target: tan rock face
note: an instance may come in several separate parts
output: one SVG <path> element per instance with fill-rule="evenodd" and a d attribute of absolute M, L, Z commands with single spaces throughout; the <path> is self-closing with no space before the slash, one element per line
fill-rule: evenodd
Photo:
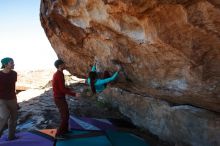
<path fill-rule="evenodd" d="M 145 97 L 135 94 L 130 93 L 117 88 L 109 88 L 100 94 L 98 100 L 113 104 L 111 105 L 121 110 L 119 111 L 131 119 L 134 124 L 147 129 L 152 133 L 156 135 L 162 139 L 181 146 L 215 146 L 220 145 L 220 141 L 219 137 L 220 133 L 220 118 L 218 114 L 200 108 L 196 108 L 188 105 L 179 105 L 177 106 L 171 105 L 164 101 L 158 100 L 157 99 L 145 96 Z"/>
<path fill-rule="evenodd" d="M 56 71 L 55 69 L 53 70 L 40 70 L 24 71 L 17 71 L 18 75 L 17 81 L 16 84 L 16 90 L 21 91 L 31 89 L 44 88 L 49 84 L 52 79 L 52 77 L 55 71 Z"/>
<path fill-rule="evenodd" d="M 160 98 L 175 104 L 187 104 L 200 107 L 214 111 L 220 112 L 220 27 L 220 2 L 217 0 L 152 0 L 42 0 L 41 5 L 40 16 L 42 25 L 51 44 L 58 56 L 66 62 L 70 72 L 81 77 L 86 77 L 95 59 L 99 61 L 101 70 L 110 70 L 114 71 L 113 59 L 123 67 L 125 74 L 121 73 L 116 87 L 128 90 L 143 95 L 149 95 L 155 98 Z"/>

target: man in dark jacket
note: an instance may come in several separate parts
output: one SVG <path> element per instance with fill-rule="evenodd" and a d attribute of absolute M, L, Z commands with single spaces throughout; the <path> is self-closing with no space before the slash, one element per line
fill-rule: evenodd
<path fill-rule="evenodd" d="M 14 70 L 13 72 L 14 66 L 14 62 L 12 58 L 6 57 L 1 60 L 3 70 L 0 71 L 0 138 L 4 129 L 5 124 L 8 122 L 8 140 L 11 140 L 16 139 L 15 134 L 17 122 L 18 108 L 17 99 L 15 90 L 15 86 L 17 79 L 17 74 Z"/>
<path fill-rule="evenodd" d="M 60 113 L 61 117 L 61 122 L 56 134 L 56 138 L 61 139 L 65 138 L 64 134 L 65 135 L 68 132 L 69 112 L 67 101 L 66 102 L 65 95 L 67 94 L 71 96 L 79 97 L 81 95 L 78 93 L 76 93 L 70 90 L 69 88 L 65 87 L 65 80 L 64 76 L 63 71 L 65 68 L 65 64 L 62 60 L 58 59 L 59 60 L 56 60 L 54 64 L 57 69 L 58 70 L 54 73 L 52 83 L 53 91 L 54 101 Z"/>

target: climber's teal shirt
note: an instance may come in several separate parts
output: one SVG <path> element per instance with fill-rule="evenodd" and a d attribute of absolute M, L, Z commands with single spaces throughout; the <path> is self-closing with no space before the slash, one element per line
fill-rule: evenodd
<path fill-rule="evenodd" d="M 115 80 L 117 78 L 118 74 L 118 72 L 115 72 L 111 77 L 104 79 L 96 79 L 95 86 L 96 92 L 98 93 L 102 92 L 105 88 L 105 84 Z M 96 67 L 95 64 L 92 68 L 92 71 L 96 71 Z M 90 78 L 88 78 L 87 82 L 90 86 Z"/>

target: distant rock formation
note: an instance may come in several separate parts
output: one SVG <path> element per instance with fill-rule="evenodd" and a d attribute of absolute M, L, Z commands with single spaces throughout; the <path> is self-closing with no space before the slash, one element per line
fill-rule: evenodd
<path fill-rule="evenodd" d="M 220 4 L 219 0 L 41 0 L 40 18 L 41 23 L 49 40 L 57 55 L 65 61 L 70 72 L 79 77 L 86 77 L 95 59 L 98 61 L 100 70 L 110 70 L 114 71 L 115 64 L 119 64 L 123 67 L 124 73 L 121 73 L 117 84 L 113 85 L 114 87 L 139 95 L 143 98 L 146 96 L 165 101 L 173 105 L 189 105 L 195 108 L 201 108 L 213 112 L 220 113 L 220 14 Z M 219 119 L 216 123 L 216 127 L 219 127 Z"/>
<path fill-rule="evenodd" d="M 52 79 L 53 73 L 56 71 L 54 70 L 28 70 L 24 71 L 17 71 L 18 75 L 18 77 L 16 85 L 16 90 L 18 91 L 22 91 L 30 89 L 34 89 L 43 88 L 49 84 Z"/>

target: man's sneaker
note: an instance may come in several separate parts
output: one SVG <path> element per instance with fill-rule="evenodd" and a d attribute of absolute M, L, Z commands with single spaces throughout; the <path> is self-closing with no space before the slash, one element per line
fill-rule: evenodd
<path fill-rule="evenodd" d="M 73 131 L 69 130 L 64 134 L 71 134 L 72 132 Z"/>
<path fill-rule="evenodd" d="M 16 140 L 20 138 L 17 136 L 9 138 L 8 137 L 4 137 L 3 140 L 8 141 Z"/>
<path fill-rule="evenodd" d="M 10 140 L 15 140 L 20 138 L 17 136 L 14 137 L 9 139 Z"/>
<path fill-rule="evenodd" d="M 58 135 L 54 137 L 56 138 L 54 139 L 60 140 L 64 140 L 68 138 L 63 135 Z"/>

